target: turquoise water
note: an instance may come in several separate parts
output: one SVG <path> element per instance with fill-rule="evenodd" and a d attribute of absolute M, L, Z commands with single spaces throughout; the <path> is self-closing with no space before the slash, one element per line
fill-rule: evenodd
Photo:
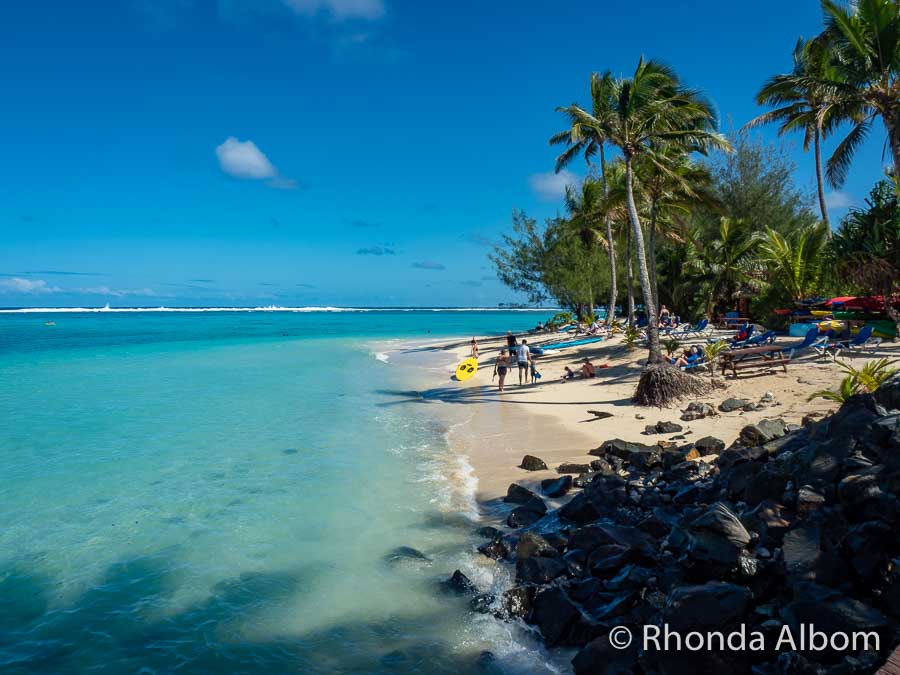
<path fill-rule="evenodd" d="M 543 314 L 503 312 L 377 312 L 369 313 L 261 313 L 1 314 L 0 321 L 0 672 L 93 672 L 475 672 L 478 653 L 487 648 L 499 657 L 492 667 L 507 672 L 530 672 L 545 663 L 518 628 L 468 611 L 466 601 L 440 593 L 436 583 L 460 567 L 486 590 L 503 583 L 502 575 L 471 556 L 475 512 L 466 462 L 447 447 L 446 430 L 423 404 L 397 404 L 384 392 L 402 386 L 399 345 L 382 341 L 519 330 L 532 326 Z M 431 564 L 389 563 L 384 556 L 397 546 L 414 546 L 431 558 Z"/>

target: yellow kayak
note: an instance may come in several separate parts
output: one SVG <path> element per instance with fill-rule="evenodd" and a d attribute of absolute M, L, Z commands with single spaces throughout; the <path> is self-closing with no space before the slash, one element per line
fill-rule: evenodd
<path fill-rule="evenodd" d="M 474 376 L 478 368 L 478 362 L 476 358 L 467 358 L 458 365 L 455 374 L 458 381 L 464 381 Z"/>

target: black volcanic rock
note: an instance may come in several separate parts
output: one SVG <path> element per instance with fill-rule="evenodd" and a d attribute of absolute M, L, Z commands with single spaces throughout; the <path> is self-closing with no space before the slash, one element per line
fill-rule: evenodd
<path fill-rule="evenodd" d="M 590 464 L 562 463 L 556 469 L 557 473 L 562 474 L 584 474 L 590 472 L 592 469 Z"/>
<path fill-rule="evenodd" d="M 522 486 L 515 483 L 511 483 L 508 488 L 507 493 L 503 500 L 504 502 L 518 504 L 524 504 L 530 499 L 535 498 L 536 494 L 530 490 Z"/>
<path fill-rule="evenodd" d="M 725 442 L 719 439 L 711 436 L 707 436 L 695 441 L 694 445 L 702 457 L 703 456 L 714 454 L 719 455 L 725 448 Z"/>
<path fill-rule="evenodd" d="M 571 488 L 573 483 L 573 478 L 569 475 L 565 475 L 557 479 L 546 479 L 541 482 L 541 488 L 543 493 L 549 497 L 556 498 L 564 496 Z"/>
<path fill-rule="evenodd" d="M 451 576 L 451 577 L 442 583 L 443 588 L 447 591 L 456 594 L 464 594 L 473 593 L 477 590 L 475 586 L 467 576 L 457 569 Z"/>
<path fill-rule="evenodd" d="M 673 630 L 680 632 L 715 630 L 722 630 L 727 626 L 738 622 L 745 615 L 752 596 L 750 590 L 736 584 L 714 581 L 702 585 L 684 586 L 677 587 L 669 594 L 663 614 L 663 618 Z"/>
<path fill-rule="evenodd" d="M 556 558 L 538 557 L 531 557 L 518 560 L 516 566 L 516 575 L 517 581 L 529 583 L 544 584 L 549 582 L 565 573 L 566 569 L 565 564 Z"/>
<path fill-rule="evenodd" d="M 548 468 L 544 461 L 532 455 L 525 455 L 519 467 L 528 471 L 532 471 L 547 470 Z"/>

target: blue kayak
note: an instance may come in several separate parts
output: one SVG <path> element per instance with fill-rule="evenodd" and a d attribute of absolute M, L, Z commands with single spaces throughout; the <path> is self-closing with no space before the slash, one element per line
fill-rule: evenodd
<path fill-rule="evenodd" d="M 548 345 L 543 346 L 540 348 L 544 351 L 582 345 L 589 344 L 602 341 L 605 338 L 599 337 L 592 337 L 579 340 L 570 341 Z"/>

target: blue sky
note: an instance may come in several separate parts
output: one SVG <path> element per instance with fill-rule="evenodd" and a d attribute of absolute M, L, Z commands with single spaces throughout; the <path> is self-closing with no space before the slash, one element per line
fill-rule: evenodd
<path fill-rule="evenodd" d="M 546 139 L 562 125 L 554 107 L 586 99 L 589 72 L 606 69 L 629 75 L 641 54 L 668 61 L 690 85 L 702 88 L 717 104 L 724 129 L 740 126 L 760 112 L 752 98 L 763 78 L 788 69 L 795 38 L 819 32 L 820 13 L 817 1 L 691 2 L 690 8 L 663 0 L 554 3 L 540 1 L 435 3 L 394 0 L 124 0 L 74 3 L 52 0 L 41 3 L 5 3 L 0 22 L 0 82 L 5 130 L 0 169 L 0 306 L 142 305 L 487 305 L 518 299 L 495 279 L 486 256 L 517 206 L 540 218 L 557 213 L 563 181 L 551 174 L 555 152 Z M 859 154 L 845 188 L 830 197 L 836 219 L 881 176 L 881 130 Z M 813 188 L 812 159 L 796 149 L 798 183 Z"/>

